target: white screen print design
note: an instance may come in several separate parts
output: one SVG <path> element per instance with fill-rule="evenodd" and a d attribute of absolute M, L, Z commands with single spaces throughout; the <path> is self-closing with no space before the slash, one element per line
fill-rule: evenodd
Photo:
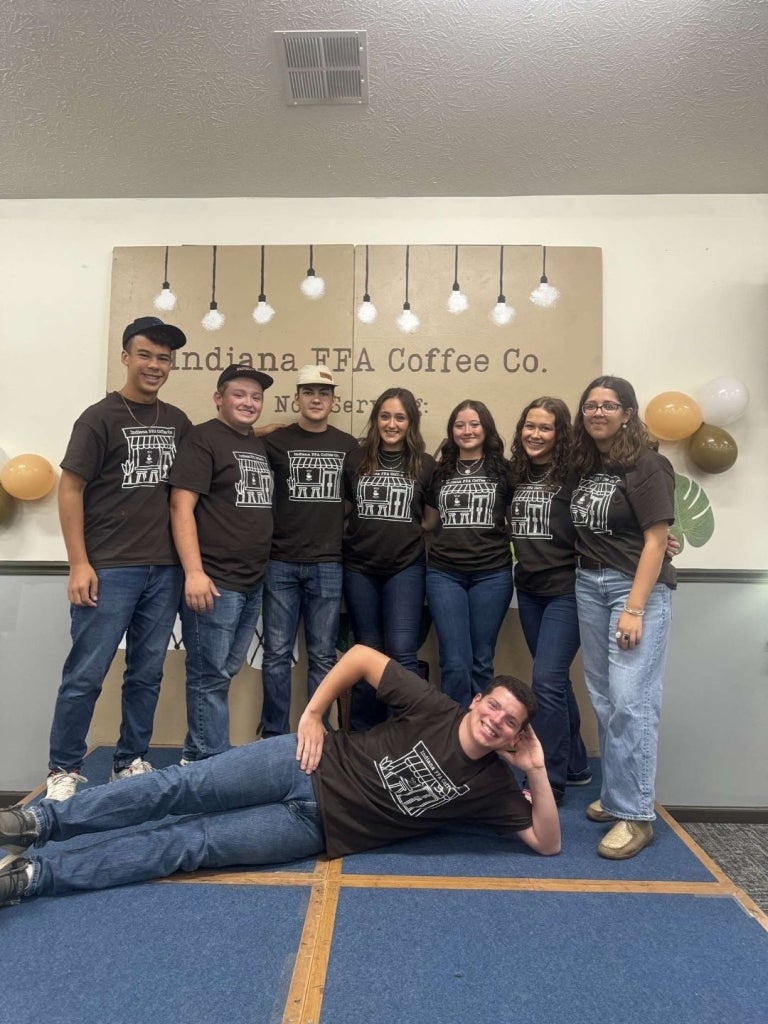
<path fill-rule="evenodd" d="M 414 490 L 414 482 L 397 472 L 382 470 L 370 475 L 362 476 L 358 479 L 356 493 L 358 514 L 360 518 L 383 519 L 401 521 L 411 521 L 411 506 Z"/>
<path fill-rule="evenodd" d="M 235 486 L 236 496 L 236 507 L 267 507 L 271 506 L 272 490 L 272 481 L 268 463 L 266 457 L 257 453 L 245 451 L 233 451 L 239 467 L 240 477 Z"/>
<path fill-rule="evenodd" d="M 533 482 L 516 488 L 513 500 L 510 505 L 508 517 L 511 536 L 547 539 L 552 539 L 550 522 L 552 501 L 559 488 L 554 488 Z"/>
<path fill-rule="evenodd" d="M 153 487 L 168 480 L 176 452 L 174 427 L 140 427 L 121 428 L 128 446 L 128 457 L 122 464 L 123 477 L 122 488 Z"/>
<path fill-rule="evenodd" d="M 341 501 L 341 475 L 344 457 L 344 452 L 328 451 L 296 450 L 288 452 L 290 473 L 288 480 L 288 493 L 290 501 Z"/>
<path fill-rule="evenodd" d="M 571 516 L 575 526 L 584 527 L 596 534 L 613 534 L 608 525 L 608 511 L 611 500 L 620 481 L 619 476 L 599 473 L 581 479 L 572 496 L 571 503 Z"/>
<path fill-rule="evenodd" d="M 383 785 L 401 812 L 411 817 L 417 817 L 426 812 L 450 802 L 469 792 L 469 785 L 456 786 L 445 773 L 423 742 L 419 741 L 410 751 L 395 760 L 386 756 L 375 764 Z"/>
<path fill-rule="evenodd" d="M 450 479 L 440 489 L 438 503 L 441 524 L 442 528 L 492 528 L 494 524 L 494 511 L 497 483 L 484 477 Z"/>

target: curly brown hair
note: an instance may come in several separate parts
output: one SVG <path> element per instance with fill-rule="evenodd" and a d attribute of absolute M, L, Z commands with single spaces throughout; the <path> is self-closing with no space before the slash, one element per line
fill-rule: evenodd
<path fill-rule="evenodd" d="M 581 476 L 600 470 L 606 464 L 620 470 L 626 470 L 635 464 L 639 455 L 644 448 L 658 449 L 658 443 L 651 439 L 644 423 L 639 417 L 637 397 L 631 384 L 625 379 L 610 375 L 603 375 L 593 380 L 585 389 L 580 399 L 574 421 L 573 436 L 574 468 Z M 582 407 L 591 391 L 596 388 L 610 389 L 616 394 L 618 402 L 629 415 L 624 427 L 617 432 L 607 453 L 601 453 L 585 428 Z"/>
<path fill-rule="evenodd" d="M 522 430 L 531 410 L 542 409 L 554 417 L 555 440 L 550 464 L 552 469 L 550 479 L 555 483 L 562 484 L 571 468 L 572 460 L 572 429 L 570 413 L 566 404 L 560 399 L 542 395 L 530 402 L 523 410 L 516 425 L 514 437 L 511 446 L 510 459 L 513 483 L 517 484 L 525 479 L 531 467 L 531 462 L 522 445 Z"/>
<path fill-rule="evenodd" d="M 456 472 L 459 450 L 453 438 L 453 427 L 460 412 L 471 408 L 476 412 L 484 432 L 483 453 L 485 460 L 485 472 L 490 479 L 501 480 L 508 474 L 509 465 L 503 454 L 504 450 L 504 442 L 497 430 L 493 416 L 485 404 L 477 400 L 467 399 L 457 405 L 450 414 L 446 429 L 446 437 L 439 449 L 435 480 L 441 482 L 450 479 Z"/>

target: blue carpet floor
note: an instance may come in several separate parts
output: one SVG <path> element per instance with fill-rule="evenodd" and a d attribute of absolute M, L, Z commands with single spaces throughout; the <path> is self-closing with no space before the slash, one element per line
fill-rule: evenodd
<path fill-rule="evenodd" d="M 280 1024 L 308 899 L 308 889 L 227 885 L 180 886 L 153 884 L 37 901 L 0 911 L 0 1020 L 5 1024 L 177 1024 Z"/>
<path fill-rule="evenodd" d="M 629 1024 L 765 1024 L 768 1001 L 768 936 L 732 899 L 656 895 L 406 891 L 348 889 L 341 892 L 319 1024 L 392 1024 L 397 1021 L 430 1024 L 591 1024 L 602 1022 Z"/>

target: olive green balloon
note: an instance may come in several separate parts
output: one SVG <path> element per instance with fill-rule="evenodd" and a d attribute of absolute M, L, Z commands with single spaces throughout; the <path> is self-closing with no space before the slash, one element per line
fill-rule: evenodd
<path fill-rule="evenodd" d="M 688 442 L 688 451 L 691 459 L 696 466 L 705 472 L 713 474 L 725 472 L 733 466 L 738 456 L 738 448 L 732 436 L 726 431 L 720 427 L 704 423 L 690 438 Z"/>
<path fill-rule="evenodd" d="M 4 523 L 12 517 L 15 507 L 15 503 L 13 497 L 0 485 L 0 524 Z"/>

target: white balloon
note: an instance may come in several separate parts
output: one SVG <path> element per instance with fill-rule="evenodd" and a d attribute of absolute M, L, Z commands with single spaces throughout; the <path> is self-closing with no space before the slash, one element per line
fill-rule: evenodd
<path fill-rule="evenodd" d="M 700 407 L 704 422 L 721 428 L 734 422 L 744 414 L 749 403 L 749 393 L 745 384 L 737 378 L 724 376 L 713 379 L 701 387 L 695 396 Z"/>

